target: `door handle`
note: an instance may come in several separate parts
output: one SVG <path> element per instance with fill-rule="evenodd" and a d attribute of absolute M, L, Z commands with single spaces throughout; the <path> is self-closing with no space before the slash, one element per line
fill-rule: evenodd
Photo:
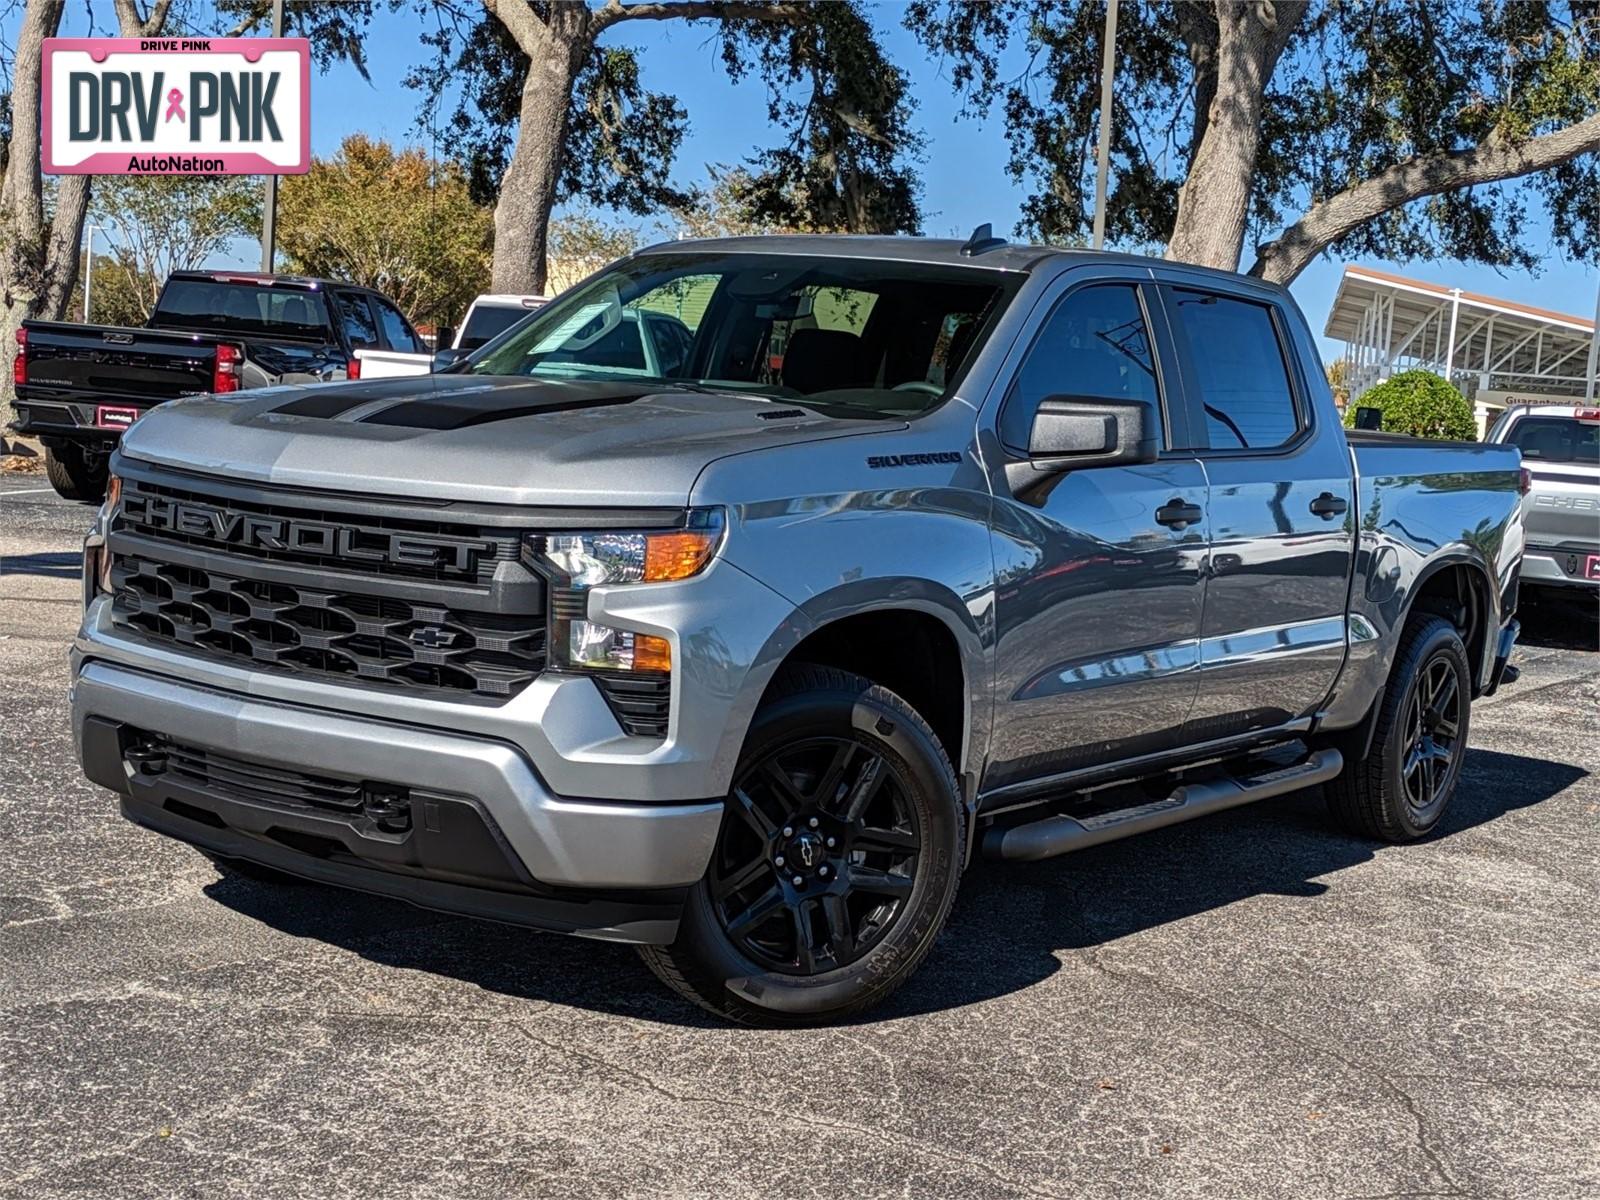
<path fill-rule="evenodd" d="M 1174 497 L 1165 505 L 1157 509 L 1154 514 L 1156 522 L 1165 526 L 1180 530 L 1191 524 L 1199 522 L 1203 516 L 1203 511 L 1199 506 L 1188 503 L 1180 497 Z"/>
<path fill-rule="evenodd" d="M 1310 503 L 1310 510 L 1312 514 L 1328 519 L 1345 513 L 1348 508 L 1348 503 L 1344 498 L 1335 496 L 1330 492 L 1324 492 Z"/>

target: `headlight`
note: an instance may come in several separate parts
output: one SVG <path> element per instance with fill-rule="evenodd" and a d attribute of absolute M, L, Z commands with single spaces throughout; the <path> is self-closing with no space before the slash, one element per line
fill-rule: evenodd
<path fill-rule="evenodd" d="M 691 510 L 684 528 L 657 532 L 564 532 L 528 538 L 527 548 L 546 575 L 551 578 L 551 648 L 553 662 L 560 667 L 641 672 L 663 672 L 671 670 L 670 644 L 663 638 L 605 626 L 587 620 L 587 592 L 594 587 L 677 581 L 697 575 L 709 564 L 721 542 L 725 526 L 720 509 Z"/>
<path fill-rule="evenodd" d="M 93 547 L 86 541 L 84 560 L 85 571 L 92 585 L 86 588 L 86 600 L 92 598 L 96 591 L 108 593 L 112 590 L 111 583 L 111 557 L 109 549 L 104 540 L 109 533 L 111 521 L 120 500 L 123 480 L 114 473 L 108 473 L 105 499 L 97 513 L 91 532 L 91 539 L 96 532 L 100 538 L 99 544 Z"/>

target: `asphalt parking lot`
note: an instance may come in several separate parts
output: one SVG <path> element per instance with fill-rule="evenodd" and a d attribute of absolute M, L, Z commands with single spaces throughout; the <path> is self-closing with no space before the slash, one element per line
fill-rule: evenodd
<path fill-rule="evenodd" d="M 976 867 L 934 957 L 888 1007 L 845 1029 L 774 1033 L 724 1028 L 662 991 L 628 949 L 446 918 L 373 898 L 223 877 L 197 853 L 121 822 L 110 796 L 79 777 L 67 728 L 65 647 L 79 616 L 78 542 L 91 510 L 56 500 L 40 475 L 0 477 L 0 1087 L 0 1195 L 38 1197 L 700 1196 L 1205 1197 L 1590 1197 L 1600 1194 L 1600 666 L 1593 615 L 1575 606 L 1529 605 L 1519 681 L 1474 709 L 1471 759 L 1443 833 L 1418 846 L 1383 849 L 1331 831 L 1314 791 L 1035 866 Z"/>

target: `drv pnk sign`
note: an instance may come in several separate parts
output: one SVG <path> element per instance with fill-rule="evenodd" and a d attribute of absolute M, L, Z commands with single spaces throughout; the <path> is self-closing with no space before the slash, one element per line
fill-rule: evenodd
<path fill-rule="evenodd" d="M 309 169 L 309 43 L 304 39 L 272 38 L 110 38 L 68 39 L 46 39 L 43 52 L 42 170 L 54 174 L 297 174 Z"/>

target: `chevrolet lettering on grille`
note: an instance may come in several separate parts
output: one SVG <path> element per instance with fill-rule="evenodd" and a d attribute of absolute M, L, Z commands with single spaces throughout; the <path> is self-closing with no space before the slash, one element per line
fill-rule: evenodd
<path fill-rule="evenodd" d="M 494 543 L 364 530 L 329 523 L 238 512 L 217 506 L 134 494 L 123 497 L 122 514 L 126 521 L 153 529 L 166 530 L 227 545 L 337 557 L 371 563 L 381 562 L 464 571 L 473 571 L 478 555 L 493 554 Z"/>

